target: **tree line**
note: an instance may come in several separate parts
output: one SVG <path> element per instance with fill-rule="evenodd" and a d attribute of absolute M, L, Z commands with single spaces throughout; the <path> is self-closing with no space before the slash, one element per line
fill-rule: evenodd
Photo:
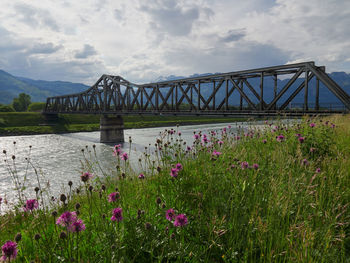
<path fill-rule="evenodd" d="M 21 93 L 17 96 L 19 97 L 14 98 L 11 104 L 7 105 L 0 104 L 0 112 L 17 112 L 36 111 L 41 111 L 45 108 L 45 103 L 43 102 L 31 102 L 31 96 L 25 93 Z"/>

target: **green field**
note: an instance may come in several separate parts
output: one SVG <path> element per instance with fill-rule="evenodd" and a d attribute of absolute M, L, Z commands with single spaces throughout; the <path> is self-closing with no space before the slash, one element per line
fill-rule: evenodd
<path fill-rule="evenodd" d="M 61 114 L 59 116 L 59 120 L 55 122 L 46 121 L 41 113 L 29 112 L 21 113 L 15 112 L 11 112 L 9 113 L 0 113 L 0 135 L 10 135 L 33 134 L 56 133 L 88 131 L 95 131 L 99 130 L 99 115 L 95 115 Z M 201 116 L 135 116 L 129 115 L 123 117 L 125 128 L 139 128 L 163 126 L 167 126 L 196 124 L 227 122 L 241 121 L 246 119 L 240 118 Z"/>
<path fill-rule="evenodd" d="M 64 193 L 48 202 L 41 197 L 46 193 L 44 188 L 38 187 L 37 198 L 29 201 L 22 198 L 19 190 L 17 209 L 0 217 L 0 246 L 11 239 L 17 247 L 17 261 L 22 262 L 227 262 L 350 262 L 350 120 L 350 115 L 319 119 L 306 119 L 302 122 L 287 126 L 281 123 L 267 124 L 264 128 L 251 126 L 250 130 L 242 130 L 232 135 L 229 128 L 211 134 L 197 133 L 198 138 L 193 145 L 184 145 L 178 132 L 166 131 L 155 141 L 157 149 L 153 160 L 148 148 L 136 169 L 130 166 L 126 153 L 116 151 L 115 162 L 110 164 L 111 172 L 102 173 L 94 156 L 94 148 L 87 149 L 86 158 L 82 160 L 84 171 L 94 176 L 74 174 L 82 179 L 80 185 L 72 185 L 68 193 Z M 27 211 L 23 211 L 23 205 L 27 205 Z"/>

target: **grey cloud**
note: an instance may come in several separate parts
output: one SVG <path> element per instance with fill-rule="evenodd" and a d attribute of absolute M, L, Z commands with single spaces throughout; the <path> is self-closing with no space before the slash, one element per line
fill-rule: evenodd
<path fill-rule="evenodd" d="M 227 36 L 221 37 L 221 41 L 228 43 L 228 42 L 232 42 L 237 41 L 239 40 L 245 36 L 245 32 L 242 30 L 229 30 L 227 34 L 225 35 Z"/>
<path fill-rule="evenodd" d="M 123 21 L 125 18 L 124 11 L 120 9 L 114 9 L 114 17 L 119 21 Z"/>
<path fill-rule="evenodd" d="M 176 4 L 176 1 L 172 0 L 162 0 L 164 1 L 159 1 L 157 5 L 153 6 L 146 6 L 144 5 L 140 7 L 140 10 L 148 14 L 151 18 L 151 22 L 150 24 L 152 29 L 164 33 L 168 33 L 175 36 L 182 36 L 187 35 L 191 32 L 193 24 L 199 17 L 200 12 L 198 7 L 194 7 L 186 9 Z"/>
<path fill-rule="evenodd" d="M 33 46 L 33 47 L 28 50 L 28 53 L 35 54 L 50 54 L 54 53 L 59 50 L 64 46 L 60 45 L 55 45 L 52 43 L 38 43 L 34 45 Z"/>
<path fill-rule="evenodd" d="M 94 47 L 90 45 L 86 44 L 85 43 L 83 50 L 78 52 L 75 54 L 75 58 L 80 59 L 84 59 L 97 54 L 97 53 Z"/>
<path fill-rule="evenodd" d="M 56 22 L 51 16 L 50 12 L 47 10 L 35 8 L 29 5 L 25 4 L 16 4 L 14 7 L 17 14 L 20 17 L 20 21 L 32 27 L 33 28 L 43 27 L 47 27 L 54 31 L 58 32 L 59 28 Z"/>

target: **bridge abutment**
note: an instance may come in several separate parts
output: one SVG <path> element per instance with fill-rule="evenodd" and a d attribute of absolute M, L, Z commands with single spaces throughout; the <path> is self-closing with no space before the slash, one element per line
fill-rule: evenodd
<path fill-rule="evenodd" d="M 124 142 L 124 124 L 123 119 L 120 115 L 116 116 L 101 115 L 100 120 L 100 142 L 105 143 L 109 143 Z"/>

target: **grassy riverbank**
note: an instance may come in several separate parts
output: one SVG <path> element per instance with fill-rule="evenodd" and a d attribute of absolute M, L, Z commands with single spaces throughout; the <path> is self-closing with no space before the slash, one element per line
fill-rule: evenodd
<path fill-rule="evenodd" d="M 0 136 L 11 135 L 21 135 L 38 134 L 59 133 L 92 131 L 99 131 L 99 115 L 60 114 L 58 122 L 47 122 L 40 113 L 30 112 L 20 113 L 14 112 L 16 113 L 0 113 Z M 133 116 L 123 116 L 125 129 L 134 128 L 139 128 L 156 127 L 182 125 L 202 124 L 211 123 L 218 123 L 240 121 L 247 120 L 243 118 L 220 117 L 202 116 Z"/>
<path fill-rule="evenodd" d="M 241 131 L 237 134 L 231 134 L 229 128 L 210 134 L 198 134 L 194 145 L 184 145 L 178 131 L 166 131 L 157 141 L 157 154 L 153 162 L 148 148 L 138 165 L 143 175 L 135 173 L 129 165 L 127 154 L 115 150 L 117 162 L 111 165 L 114 169 L 103 176 L 96 161 L 92 161 L 87 150 L 91 150 L 93 156 L 94 148 L 85 150 L 85 172 L 92 173 L 94 177 L 84 176 L 77 194 L 73 184 L 71 191 L 51 202 L 55 210 L 35 209 L 36 199 L 28 204 L 26 213 L 19 207 L 16 213 L 10 213 L 1 217 L 0 244 L 4 244 L 6 240 L 14 240 L 17 232 L 22 234 L 17 236 L 18 261 L 61 262 L 75 261 L 80 262 L 350 262 L 350 116 L 336 116 L 329 119 L 306 120 L 302 123 L 287 127 L 283 125 L 268 125 L 263 129 L 252 128 L 248 131 Z M 43 201 L 38 190 L 37 198 L 41 207 Z"/>

